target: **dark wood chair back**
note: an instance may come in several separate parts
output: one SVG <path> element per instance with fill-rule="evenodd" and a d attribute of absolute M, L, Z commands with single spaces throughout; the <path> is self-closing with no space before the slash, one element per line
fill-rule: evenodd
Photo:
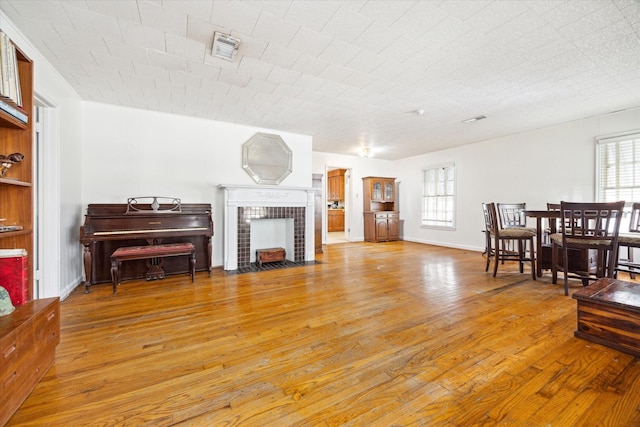
<path fill-rule="evenodd" d="M 526 217 L 525 215 L 526 203 L 497 203 L 497 208 L 501 229 L 520 227 L 526 227 Z"/>
<path fill-rule="evenodd" d="M 629 227 L 629 232 L 635 232 L 640 233 L 640 203 L 633 203 L 631 213 Z"/>

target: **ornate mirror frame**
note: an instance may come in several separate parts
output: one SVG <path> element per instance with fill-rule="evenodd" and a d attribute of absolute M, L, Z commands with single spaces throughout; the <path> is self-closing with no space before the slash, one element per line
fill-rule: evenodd
<path fill-rule="evenodd" d="M 263 133 L 257 133 L 244 143 L 242 152 L 243 168 L 258 184 L 280 184 L 292 171 L 292 152 L 283 140 L 279 135 Z"/>

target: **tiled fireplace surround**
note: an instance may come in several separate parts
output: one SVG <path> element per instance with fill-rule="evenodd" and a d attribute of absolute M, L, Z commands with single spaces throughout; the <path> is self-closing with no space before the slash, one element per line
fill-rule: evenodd
<path fill-rule="evenodd" d="M 315 257 L 314 234 L 314 190 L 310 188 L 299 188 L 266 186 L 218 185 L 224 192 L 223 256 L 225 270 L 237 270 L 250 266 L 251 219 L 269 219 L 292 218 L 294 222 L 294 262 L 313 261 Z"/>

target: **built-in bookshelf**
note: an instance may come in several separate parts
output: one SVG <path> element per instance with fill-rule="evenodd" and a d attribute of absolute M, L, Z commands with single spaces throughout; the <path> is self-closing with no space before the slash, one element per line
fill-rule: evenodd
<path fill-rule="evenodd" d="M 29 270 L 28 291 L 29 299 L 33 299 L 33 188 L 32 184 L 33 170 L 33 121 L 30 116 L 33 108 L 33 63 L 6 35 L 0 31 L 0 107 L 0 155 L 8 157 L 13 154 L 20 154 L 25 157 L 19 162 L 5 161 L 11 164 L 0 178 L 0 249 L 25 249 L 29 260 Z"/>

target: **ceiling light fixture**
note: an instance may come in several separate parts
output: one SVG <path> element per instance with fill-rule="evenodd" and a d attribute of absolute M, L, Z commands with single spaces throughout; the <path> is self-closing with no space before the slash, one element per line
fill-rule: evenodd
<path fill-rule="evenodd" d="M 212 55 L 215 57 L 227 60 L 233 62 L 238 50 L 241 40 L 226 34 L 215 32 L 214 35 L 214 39 L 212 51 Z"/>
<path fill-rule="evenodd" d="M 419 116 L 422 116 L 424 113 L 425 112 L 424 109 L 417 109 L 416 111 L 415 109 L 415 114 Z"/>
<path fill-rule="evenodd" d="M 373 153 L 371 149 L 368 147 L 363 147 L 361 150 L 360 156 L 367 158 L 372 157 L 373 157 Z"/>
<path fill-rule="evenodd" d="M 487 117 L 483 115 L 480 115 L 478 116 L 464 120 L 461 123 L 467 124 L 476 122 L 483 119 L 487 118 Z"/>

